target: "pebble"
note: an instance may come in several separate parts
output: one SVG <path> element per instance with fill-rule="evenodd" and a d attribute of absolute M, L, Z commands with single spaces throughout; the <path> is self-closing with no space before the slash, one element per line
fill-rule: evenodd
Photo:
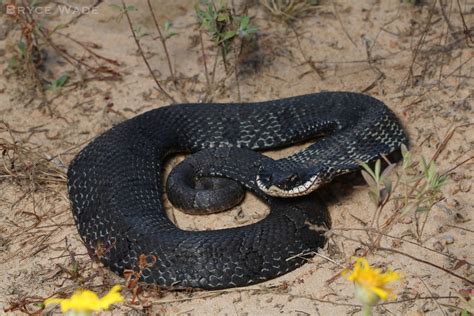
<path fill-rule="evenodd" d="M 464 193 L 465 193 L 469 192 L 471 188 L 471 184 L 467 181 L 466 180 L 462 180 L 459 184 L 459 190 Z"/>
<path fill-rule="evenodd" d="M 446 235 L 441 238 L 446 244 L 453 244 L 455 240 L 453 236 L 449 235 Z"/>
<path fill-rule="evenodd" d="M 243 224 L 249 221 L 249 220 L 243 210 L 240 206 L 237 206 L 236 209 L 236 213 L 234 216 L 234 221 L 238 224 Z"/>
<path fill-rule="evenodd" d="M 413 220 L 410 216 L 406 216 L 399 219 L 400 224 L 401 223 L 406 224 L 410 224 L 414 221 Z"/>
<path fill-rule="evenodd" d="M 447 231 L 448 229 L 443 225 L 439 225 L 437 228 L 437 232 L 439 233 L 443 233 Z"/>
<path fill-rule="evenodd" d="M 445 246 L 439 241 L 437 241 L 433 243 L 433 248 L 438 251 L 441 252 L 445 249 Z"/>
<path fill-rule="evenodd" d="M 460 205 L 459 201 L 453 198 L 448 198 L 444 201 L 446 201 L 446 205 L 451 208 L 458 208 Z"/>

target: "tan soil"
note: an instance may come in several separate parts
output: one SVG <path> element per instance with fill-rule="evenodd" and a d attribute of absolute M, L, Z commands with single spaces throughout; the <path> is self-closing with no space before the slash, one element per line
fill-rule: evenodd
<path fill-rule="evenodd" d="M 384 101 L 402 120 L 410 136 L 414 157 L 432 157 L 450 131 L 456 128 L 437 160 L 438 171 L 448 171 L 473 155 L 472 109 L 473 69 L 473 41 L 465 35 L 457 1 L 446 0 L 444 19 L 438 3 L 427 28 L 431 4 L 415 7 L 392 0 L 337 1 L 337 5 L 324 0 L 319 9 L 296 22 L 293 27 L 299 35 L 297 39 L 293 30 L 275 19 L 261 6 L 250 5 L 249 14 L 259 30 L 258 49 L 242 62 L 239 83 L 241 101 L 259 101 L 327 90 L 363 91 Z M 59 92 L 47 91 L 45 104 L 28 89 L 26 76 L 15 75 L 2 63 L 4 76 L 0 78 L 0 139 L 2 147 L 14 142 L 46 157 L 56 157 L 45 167 L 61 170 L 88 140 L 119 122 L 150 109 L 170 104 L 157 89 L 137 50 L 125 19 L 118 22 L 113 18 L 119 14 L 108 5 L 114 1 L 106 1 L 97 7 L 97 12 L 84 15 L 60 31 L 79 41 L 101 45 L 95 53 L 120 62 L 120 67 L 104 63 L 122 75 L 122 81 L 92 80 L 81 86 L 68 85 Z M 0 304 L 6 312 L 18 313 L 23 302 L 39 302 L 56 293 L 71 294 L 77 287 L 87 287 L 104 294 L 113 284 L 125 282 L 90 260 L 73 224 L 64 181 L 36 181 L 40 175 L 52 180 L 52 175 L 34 174 L 35 181 L 19 179 L 22 161 L 16 160 L 16 166 L 5 165 L 13 174 L 0 174 Z M 167 292 L 147 291 L 140 296 L 142 304 L 120 304 L 111 313 L 128 312 L 132 314 L 251 314 L 360 314 L 359 304 L 353 295 L 353 285 L 342 277 L 327 282 L 346 266 L 353 256 L 361 253 L 367 234 L 362 229 L 371 220 L 375 208 L 368 197 L 368 188 L 358 179 L 345 178 L 326 188 L 335 234 L 321 253 L 302 267 L 280 278 L 252 287 L 213 292 Z M 423 313 L 437 315 L 459 313 L 456 293 L 474 286 L 442 269 L 473 281 L 474 244 L 472 179 L 474 172 L 472 159 L 450 172 L 447 185 L 443 189 L 444 198 L 431 209 L 420 243 L 416 237 L 416 224 L 423 221 L 424 215 L 418 219 L 411 215 L 394 225 L 388 234 L 397 238 L 383 237 L 380 246 L 390 250 L 379 250 L 368 256 L 369 262 L 381 267 L 391 267 L 406 276 L 394 285 L 399 301 L 376 307 L 376 313 L 419 315 Z M 200 102 L 206 94 L 206 81 L 192 1 L 154 1 L 159 21 L 171 20 L 178 35 L 168 40 L 172 62 L 179 76 L 177 89 L 169 80 L 164 85 L 178 101 Z M 184 215 L 168 206 L 178 226 L 189 229 L 201 229 L 229 227 L 251 223 L 265 216 L 265 205 L 249 196 L 242 206 L 223 214 L 196 217 Z M 217 84 L 210 95 L 215 102 L 237 101 L 239 95 L 234 74 L 227 77 L 220 62 L 215 73 Z M 166 59 L 158 40 L 146 37 L 141 41 L 157 77 L 165 81 L 169 76 Z M 54 50 L 49 49 L 45 76 L 52 79 L 73 68 L 61 61 Z M 134 23 L 156 36 L 146 3 L 135 1 L 139 11 L 132 14 Z M 20 33 L 12 30 L 0 44 L 3 60 L 11 57 Z M 90 61 L 90 54 L 64 37 L 54 36 L 55 40 L 75 55 Z M 459 0 L 467 27 L 473 25 L 473 2 Z M 73 17 L 69 14 L 55 14 L 44 19 L 49 27 L 68 21 Z M 207 64 L 211 67 L 216 51 L 210 41 L 206 41 Z M 392 213 L 395 205 L 389 203 L 380 218 L 383 223 Z M 276 158 L 294 152 L 298 148 L 293 147 L 271 154 Z M 2 28 L 13 27 L 3 14 L 0 21 Z M 70 1 L 86 7 L 95 1 Z M 132 296 L 129 291 L 123 291 L 129 303 Z M 29 311 L 37 310 L 34 304 L 27 304 Z M 25 159 L 40 161 L 29 153 Z M 238 13 L 243 6 L 235 0 Z M 79 76 L 72 74 L 71 82 L 77 81 Z M 26 174 L 33 175 L 31 167 Z"/>

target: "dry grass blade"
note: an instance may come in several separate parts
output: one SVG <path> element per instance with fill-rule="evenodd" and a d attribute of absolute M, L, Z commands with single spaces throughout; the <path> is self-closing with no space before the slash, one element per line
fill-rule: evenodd
<path fill-rule="evenodd" d="M 172 103 L 176 103 L 176 101 L 164 88 L 154 73 L 151 67 L 147 58 L 146 57 L 139 39 L 138 38 L 132 23 L 131 18 L 129 14 L 128 9 L 125 3 L 126 2 L 122 0 L 121 5 L 122 3 L 123 12 L 125 16 L 129 26 L 131 32 L 140 54 L 149 72 L 157 86 L 157 89 L 167 97 Z"/>
<path fill-rule="evenodd" d="M 62 183 L 66 183 L 66 168 L 62 162 L 57 158 L 50 158 L 45 155 L 40 153 L 37 148 L 34 148 L 29 145 L 16 141 L 12 142 L 0 137 L 0 150 L 1 154 L 0 173 L 0 181 L 8 179 L 20 185 L 27 185 L 33 191 L 45 185 Z"/>
<path fill-rule="evenodd" d="M 299 16 L 306 14 L 311 11 L 316 9 L 318 1 L 298 0 L 267 0 L 261 2 L 270 12 L 273 15 L 286 21 L 294 20 Z"/>

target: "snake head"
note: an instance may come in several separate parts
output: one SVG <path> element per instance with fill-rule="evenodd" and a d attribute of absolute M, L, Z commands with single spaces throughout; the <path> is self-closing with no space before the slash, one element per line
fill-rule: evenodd
<path fill-rule="evenodd" d="M 268 165 L 262 165 L 256 178 L 257 186 L 265 193 L 271 196 L 284 197 L 290 197 L 306 195 L 310 193 L 320 186 L 323 182 L 324 176 L 323 170 L 319 167 L 301 167 L 288 170 L 279 168 L 275 163 Z"/>

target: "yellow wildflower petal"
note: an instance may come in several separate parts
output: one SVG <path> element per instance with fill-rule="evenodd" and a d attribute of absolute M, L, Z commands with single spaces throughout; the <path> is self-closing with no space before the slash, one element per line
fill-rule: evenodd
<path fill-rule="evenodd" d="M 390 289 L 386 287 L 387 283 L 395 281 L 402 277 L 399 273 L 388 270 L 387 272 L 383 272 L 379 269 L 370 267 L 368 261 L 364 258 L 355 258 L 355 261 L 353 269 L 347 277 L 348 281 L 352 281 L 356 284 L 357 290 L 357 298 L 366 304 L 372 304 L 376 303 L 377 299 L 372 296 L 376 295 L 379 299 L 386 300 L 389 298 L 395 297 L 392 293 Z M 349 270 L 344 270 L 343 273 L 347 274 Z"/>
<path fill-rule="evenodd" d="M 373 305 L 377 304 L 380 300 L 380 297 L 375 293 L 369 289 L 363 287 L 356 284 L 355 287 L 355 297 L 364 305 Z"/>
<path fill-rule="evenodd" d="M 384 289 L 379 287 L 373 286 L 374 287 L 370 287 L 369 290 L 376 294 L 379 298 L 383 300 L 387 300 L 390 294 L 387 290 Z"/>
<path fill-rule="evenodd" d="M 89 290 L 77 290 L 72 296 L 69 300 L 65 300 L 61 306 L 62 313 L 69 310 L 82 311 L 99 311 L 102 309 L 97 305 L 100 301 L 96 293 Z"/>
<path fill-rule="evenodd" d="M 115 303 L 122 302 L 123 298 L 119 292 L 121 288 L 119 285 L 115 285 L 110 292 L 100 299 L 97 294 L 89 290 L 84 290 L 80 289 L 75 291 L 71 298 L 67 299 L 52 298 L 45 300 L 45 305 L 51 304 L 53 303 L 60 304 L 62 313 L 64 313 L 70 310 L 81 312 L 85 312 L 100 311 L 108 308 Z"/>
<path fill-rule="evenodd" d="M 401 275 L 398 273 L 390 270 L 386 272 L 382 276 L 383 282 L 386 283 L 392 282 L 401 279 Z"/>
<path fill-rule="evenodd" d="M 102 309 L 108 309 L 110 305 L 117 303 L 122 302 L 124 299 L 120 293 L 121 287 L 120 285 L 115 285 L 110 291 L 110 292 L 103 297 L 100 301 L 100 305 Z"/>

